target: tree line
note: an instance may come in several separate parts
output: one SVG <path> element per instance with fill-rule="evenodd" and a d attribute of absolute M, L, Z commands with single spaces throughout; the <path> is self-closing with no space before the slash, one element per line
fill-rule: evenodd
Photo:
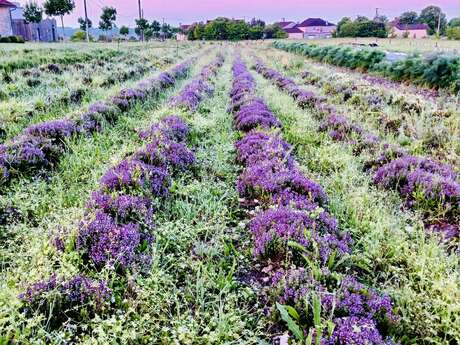
<path fill-rule="evenodd" d="M 428 25 L 428 35 L 445 35 L 449 38 L 454 39 L 460 39 L 460 17 L 451 20 L 447 22 L 446 14 L 442 12 L 441 8 L 437 6 L 428 6 L 421 11 L 419 15 L 416 11 L 407 11 L 401 14 L 397 19 L 400 24 L 424 24 Z M 391 28 L 387 17 L 383 16 L 377 16 L 372 19 L 363 16 L 359 16 L 354 20 L 348 17 L 342 18 L 337 25 L 337 29 L 334 34 L 335 37 L 378 37 L 383 38 L 391 36 Z"/>
<path fill-rule="evenodd" d="M 262 20 L 253 18 L 249 23 L 244 20 L 236 20 L 223 17 L 219 17 L 206 23 L 201 22 L 194 24 L 183 33 L 186 34 L 189 40 L 228 40 L 232 41 L 245 40 L 256 40 L 264 38 L 285 38 L 286 34 L 279 26 L 273 25 L 268 25 Z"/>

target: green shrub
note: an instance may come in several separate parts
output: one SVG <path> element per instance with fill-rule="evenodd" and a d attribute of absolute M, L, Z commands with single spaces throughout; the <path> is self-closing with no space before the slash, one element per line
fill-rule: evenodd
<path fill-rule="evenodd" d="M 11 43 L 10 37 L 0 37 L 0 43 Z"/>
<path fill-rule="evenodd" d="M 411 55 L 402 60 L 391 62 L 385 59 L 386 54 L 382 50 L 367 48 L 362 48 L 356 49 L 350 46 L 324 46 L 320 47 L 315 45 L 297 42 L 295 43 L 277 41 L 273 44 L 276 48 L 291 52 L 301 54 L 313 59 L 338 66 L 375 72 L 397 81 L 408 81 L 420 85 L 438 89 L 442 88 L 449 89 L 455 92 L 460 90 L 460 57 L 453 55 L 448 55 L 441 53 L 423 57 L 419 55 Z"/>
<path fill-rule="evenodd" d="M 449 39 L 456 40 L 460 40 L 460 27 L 450 27 L 449 29 L 448 27 L 446 34 Z"/>

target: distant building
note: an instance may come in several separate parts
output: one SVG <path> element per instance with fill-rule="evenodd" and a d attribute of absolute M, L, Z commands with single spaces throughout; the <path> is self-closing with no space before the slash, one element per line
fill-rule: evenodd
<path fill-rule="evenodd" d="M 188 40 L 188 34 L 189 30 L 193 28 L 193 23 L 192 25 L 184 24 L 180 24 L 179 27 L 179 31 L 176 35 L 176 40 L 179 41 L 184 41 Z"/>
<path fill-rule="evenodd" d="M 302 39 L 304 38 L 304 34 L 303 31 L 296 27 L 291 27 L 293 28 L 283 28 L 283 32 L 284 30 L 288 36 L 289 39 Z"/>
<path fill-rule="evenodd" d="M 427 24 L 400 24 L 397 19 L 390 23 L 391 30 L 390 31 L 390 37 L 401 37 L 412 38 L 416 39 L 428 37 L 428 33 L 429 27 Z"/>
<path fill-rule="evenodd" d="M 286 21 L 283 17 L 282 21 L 278 22 L 275 22 L 274 25 L 276 25 L 282 28 L 283 29 L 290 29 L 295 27 L 296 25 L 296 23 L 292 21 Z"/>
<path fill-rule="evenodd" d="M 295 26 L 302 31 L 304 38 L 330 38 L 337 27 L 335 24 L 331 23 L 320 18 L 309 18 L 301 23 Z"/>
<path fill-rule="evenodd" d="M 11 14 L 12 30 L 14 35 L 21 36 L 27 41 L 32 41 L 53 42 L 57 41 L 57 24 L 55 19 L 47 18 L 43 20 L 39 23 L 28 23 L 25 19 L 23 13 L 23 9 L 20 4 L 16 4 L 16 8 L 11 10 Z"/>
<path fill-rule="evenodd" d="M 13 35 L 12 25 L 11 10 L 12 9 L 16 8 L 16 5 L 6 0 L 0 0 L 0 36 L 9 36 Z"/>

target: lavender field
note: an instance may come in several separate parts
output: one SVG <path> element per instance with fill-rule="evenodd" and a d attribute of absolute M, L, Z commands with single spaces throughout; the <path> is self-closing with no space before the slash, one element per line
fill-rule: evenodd
<path fill-rule="evenodd" d="M 327 345 L 458 344 L 460 340 L 460 105 L 460 62 L 451 57 L 441 61 L 420 60 L 426 73 L 408 71 L 409 62 L 386 63 L 377 51 L 362 52 L 336 47 L 314 49 L 304 43 L 256 41 L 251 43 L 209 42 L 153 43 L 87 48 L 82 45 L 5 51 L 0 60 L 0 276 L 0 344 L 323 344 Z M 432 76 L 453 62 L 457 67 L 437 77 Z"/>

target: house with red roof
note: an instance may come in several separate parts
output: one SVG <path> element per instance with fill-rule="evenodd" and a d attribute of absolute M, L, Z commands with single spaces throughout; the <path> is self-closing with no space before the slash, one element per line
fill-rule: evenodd
<path fill-rule="evenodd" d="M 295 26 L 303 32 L 303 38 L 330 38 L 337 27 L 336 25 L 320 18 L 308 18 Z"/>
<path fill-rule="evenodd" d="M 11 9 L 16 8 L 16 5 L 6 0 L 0 0 L 0 36 L 9 36 L 13 35 L 12 26 Z"/>
<path fill-rule="evenodd" d="M 283 29 L 296 27 L 296 23 L 292 21 L 286 21 L 284 17 L 281 22 L 275 22 L 274 25 L 276 25 L 282 28 Z"/>
<path fill-rule="evenodd" d="M 287 34 L 289 39 L 302 39 L 304 38 L 304 34 L 302 30 L 301 30 L 295 26 L 291 28 L 284 28 L 283 31 L 285 31 Z"/>
<path fill-rule="evenodd" d="M 419 38 L 424 38 L 428 37 L 428 33 L 429 27 L 427 24 L 401 24 L 397 18 L 395 21 L 391 22 L 390 25 L 391 28 L 389 36 L 392 37 L 401 37 L 418 39 Z"/>

